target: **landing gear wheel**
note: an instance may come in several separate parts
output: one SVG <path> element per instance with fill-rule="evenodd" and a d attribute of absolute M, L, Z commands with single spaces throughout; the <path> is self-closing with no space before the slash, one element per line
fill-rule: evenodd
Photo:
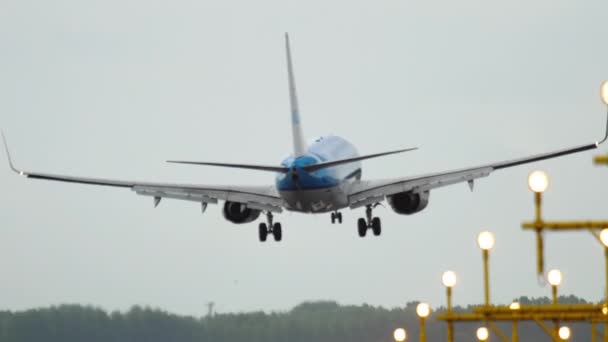
<path fill-rule="evenodd" d="M 261 242 L 265 242 L 269 234 L 273 234 L 274 240 L 278 242 L 282 240 L 282 227 L 279 222 L 273 223 L 273 216 L 271 212 L 266 212 L 267 219 L 267 223 L 259 223 L 259 238 Z"/>
<path fill-rule="evenodd" d="M 274 237 L 275 241 L 279 242 L 282 238 L 282 228 L 281 224 L 277 222 L 278 223 L 274 223 L 272 233 Z"/>
<path fill-rule="evenodd" d="M 266 223 L 260 223 L 259 226 L 259 239 L 261 242 L 265 242 L 267 238 L 268 234 L 268 229 Z"/>
<path fill-rule="evenodd" d="M 337 214 L 336 212 L 336 216 L 339 224 L 343 223 L 342 222 L 342 213 L 338 212 Z"/>
<path fill-rule="evenodd" d="M 374 235 L 376 236 L 380 236 L 381 232 L 381 221 L 379 217 L 374 217 L 372 220 L 372 230 Z"/>
<path fill-rule="evenodd" d="M 335 224 L 335 222 L 337 218 L 336 216 L 337 216 L 335 212 L 332 212 L 331 215 L 331 223 L 334 224 Z"/>
<path fill-rule="evenodd" d="M 358 233 L 360 237 L 365 237 L 368 228 L 366 220 L 362 218 L 359 218 L 358 221 Z"/>

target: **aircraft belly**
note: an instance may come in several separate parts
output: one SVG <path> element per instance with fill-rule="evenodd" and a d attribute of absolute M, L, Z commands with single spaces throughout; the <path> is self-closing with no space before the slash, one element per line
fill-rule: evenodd
<path fill-rule="evenodd" d="M 308 190 L 280 191 L 279 193 L 288 205 L 287 210 L 300 212 L 313 213 L 323 213 L 338 210 L 348 206 L 348 200 L 345 192 L 342 186 L 338 186 L 329 188 Z"/>

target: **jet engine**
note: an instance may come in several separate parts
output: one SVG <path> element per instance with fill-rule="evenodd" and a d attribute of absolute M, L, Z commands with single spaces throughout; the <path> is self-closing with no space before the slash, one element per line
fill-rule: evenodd
<path fill-rule="evenodd" d="M 388 202 L 394 211 L 399 214 L 410 215 L 421 211 L 427 207 L 430 193 L 427 191 L 420 193 L 415 193 L 411 192 L 406 192 L 398 193 L 387 197 Z"/>
<path fill-rule="evenodd" d="M 223 212 L 223 216 L 229 221 L 233 223 L 238 224 L 248 223 L 253 221 L 257 219 L 262 211 L 248 208 L 245 204 L 233 202 L 226 201 L 224 205 Z"/>

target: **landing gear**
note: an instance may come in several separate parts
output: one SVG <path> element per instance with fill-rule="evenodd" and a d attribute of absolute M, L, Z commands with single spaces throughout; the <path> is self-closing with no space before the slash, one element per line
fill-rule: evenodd
<path fill-rule="evenodd" d="M 331 221 L 333 225 L 334 223 L 335 225 L 336 221 L 340 224 L 342 223 L 342 213 L 336 211 L 331 213 Z"/>
<path fill-rule="evenodd" d="M 273 235 L 276 242 L 282 241 L 282 227 L 280 222 L 273 223 L 273 216 L 271 212 L 266 213 L 267 219 L 267 223 L 263 223 L 263 222 L 259 224 L 259 239 L 262 243 L 266 241 L 269 234 Z"/>
<path fill-rule="evenodd" d="M 379 236 L 381 233 L 381 221 L 379 217 L 374 217 L 372 220 L 372 224 L 371 226 L 373 233 L 375 236 Z"/>
<path fill-rule="evenodd" d="M 279 242 L 282 238 L 282 228 L 281 224 L 277 222 L 278 223 L 274 223 L 272 232 L 274 236 L 275 241 Z"/>
<path fill-rule="evenodd" d="M 359 218 L 358 221 L 358 232 L 360 237 L 365 237 L 368 228 L 367 223 L 364 218 Z"/>
<path fill-rule="evenodd" d="M 379 237 L 381 234 L 381 221 L 379 217 L 373 217 L 373 205 L 366 205 L 366 219 L 362 218 L 358 218 L 358 233 L 360 237 L 365 237 L 367 230 L 371 228 L 374 235 Z"/>
<path fill-rule="evenodd" d="M 267 238 L 269 232 L 266 223 L 260 223 L 259 226 L 259 239 L 261 242 L 265 242 Z"/>

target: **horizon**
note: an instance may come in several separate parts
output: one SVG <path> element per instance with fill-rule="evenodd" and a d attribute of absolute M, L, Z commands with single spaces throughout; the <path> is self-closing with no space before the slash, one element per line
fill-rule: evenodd
<path fill-rule="evenodd" d="M 366 307 L 366 306 L 388 310 L 401 309 L 406 309 L 425 301 L 417 300 L 409 300 L 400 306 L 393 306 L 375 305 L 367 303 L 355 304 L 341 303 L 337 301 L 329 299 L 319 299 L 317 300 L 305 300 L 289 308 L 276 310 L 254 309 L 243 311 L 220 311 L 214 310 L 213 314 L 249 314 L 262 312 L 266 314 L 283 313 L 288 313 L 301 306 L 305 305 L 328 304 L 334 304 L 340 307 Z M 20 309 L 18 310 L 4 310 L 15 313 L 56 308 L 64 306 L 77 306 L 86 308 L 99 309 L 107 313 L 119 312 L 124 314 L 136 307 L 156 311 L 156 310 L 185 317 L 207 317 L 208 313 L 200 315 L 181 314 L 173 312 L 156 305 L 150 304 L 138 303 L 122 309 L 114 309 L 108 308 L 92 303 L 58 303 L 44 306 Z M 524 306 L 527 305 L 522 299 L 533 302 L 545 302 L 545 304 L 551 303 L 551 296 L 530 297 L 525 295 L 522 295 L 509 302 L 501 303 L 491 303 L 492 306 L 507 306 L 513 302 L 517 302 Z M 579 302 L 604 304 L 605 299 L 593 300 L 579 297 L 574 294 L 558 294 L 558 301 L 563 304 L 572 302 L 572 300 Z M 453 310 L 457 311 L 472 307 L 480 307 L 484 305 L 483 303 L 471 303 L 454 305 Z M 446 310 L 446 303 L 436 306 L 428 304 L 432 312 L 441 312 Z M 209 308 L 206 304 L 202 306 Z"/>

